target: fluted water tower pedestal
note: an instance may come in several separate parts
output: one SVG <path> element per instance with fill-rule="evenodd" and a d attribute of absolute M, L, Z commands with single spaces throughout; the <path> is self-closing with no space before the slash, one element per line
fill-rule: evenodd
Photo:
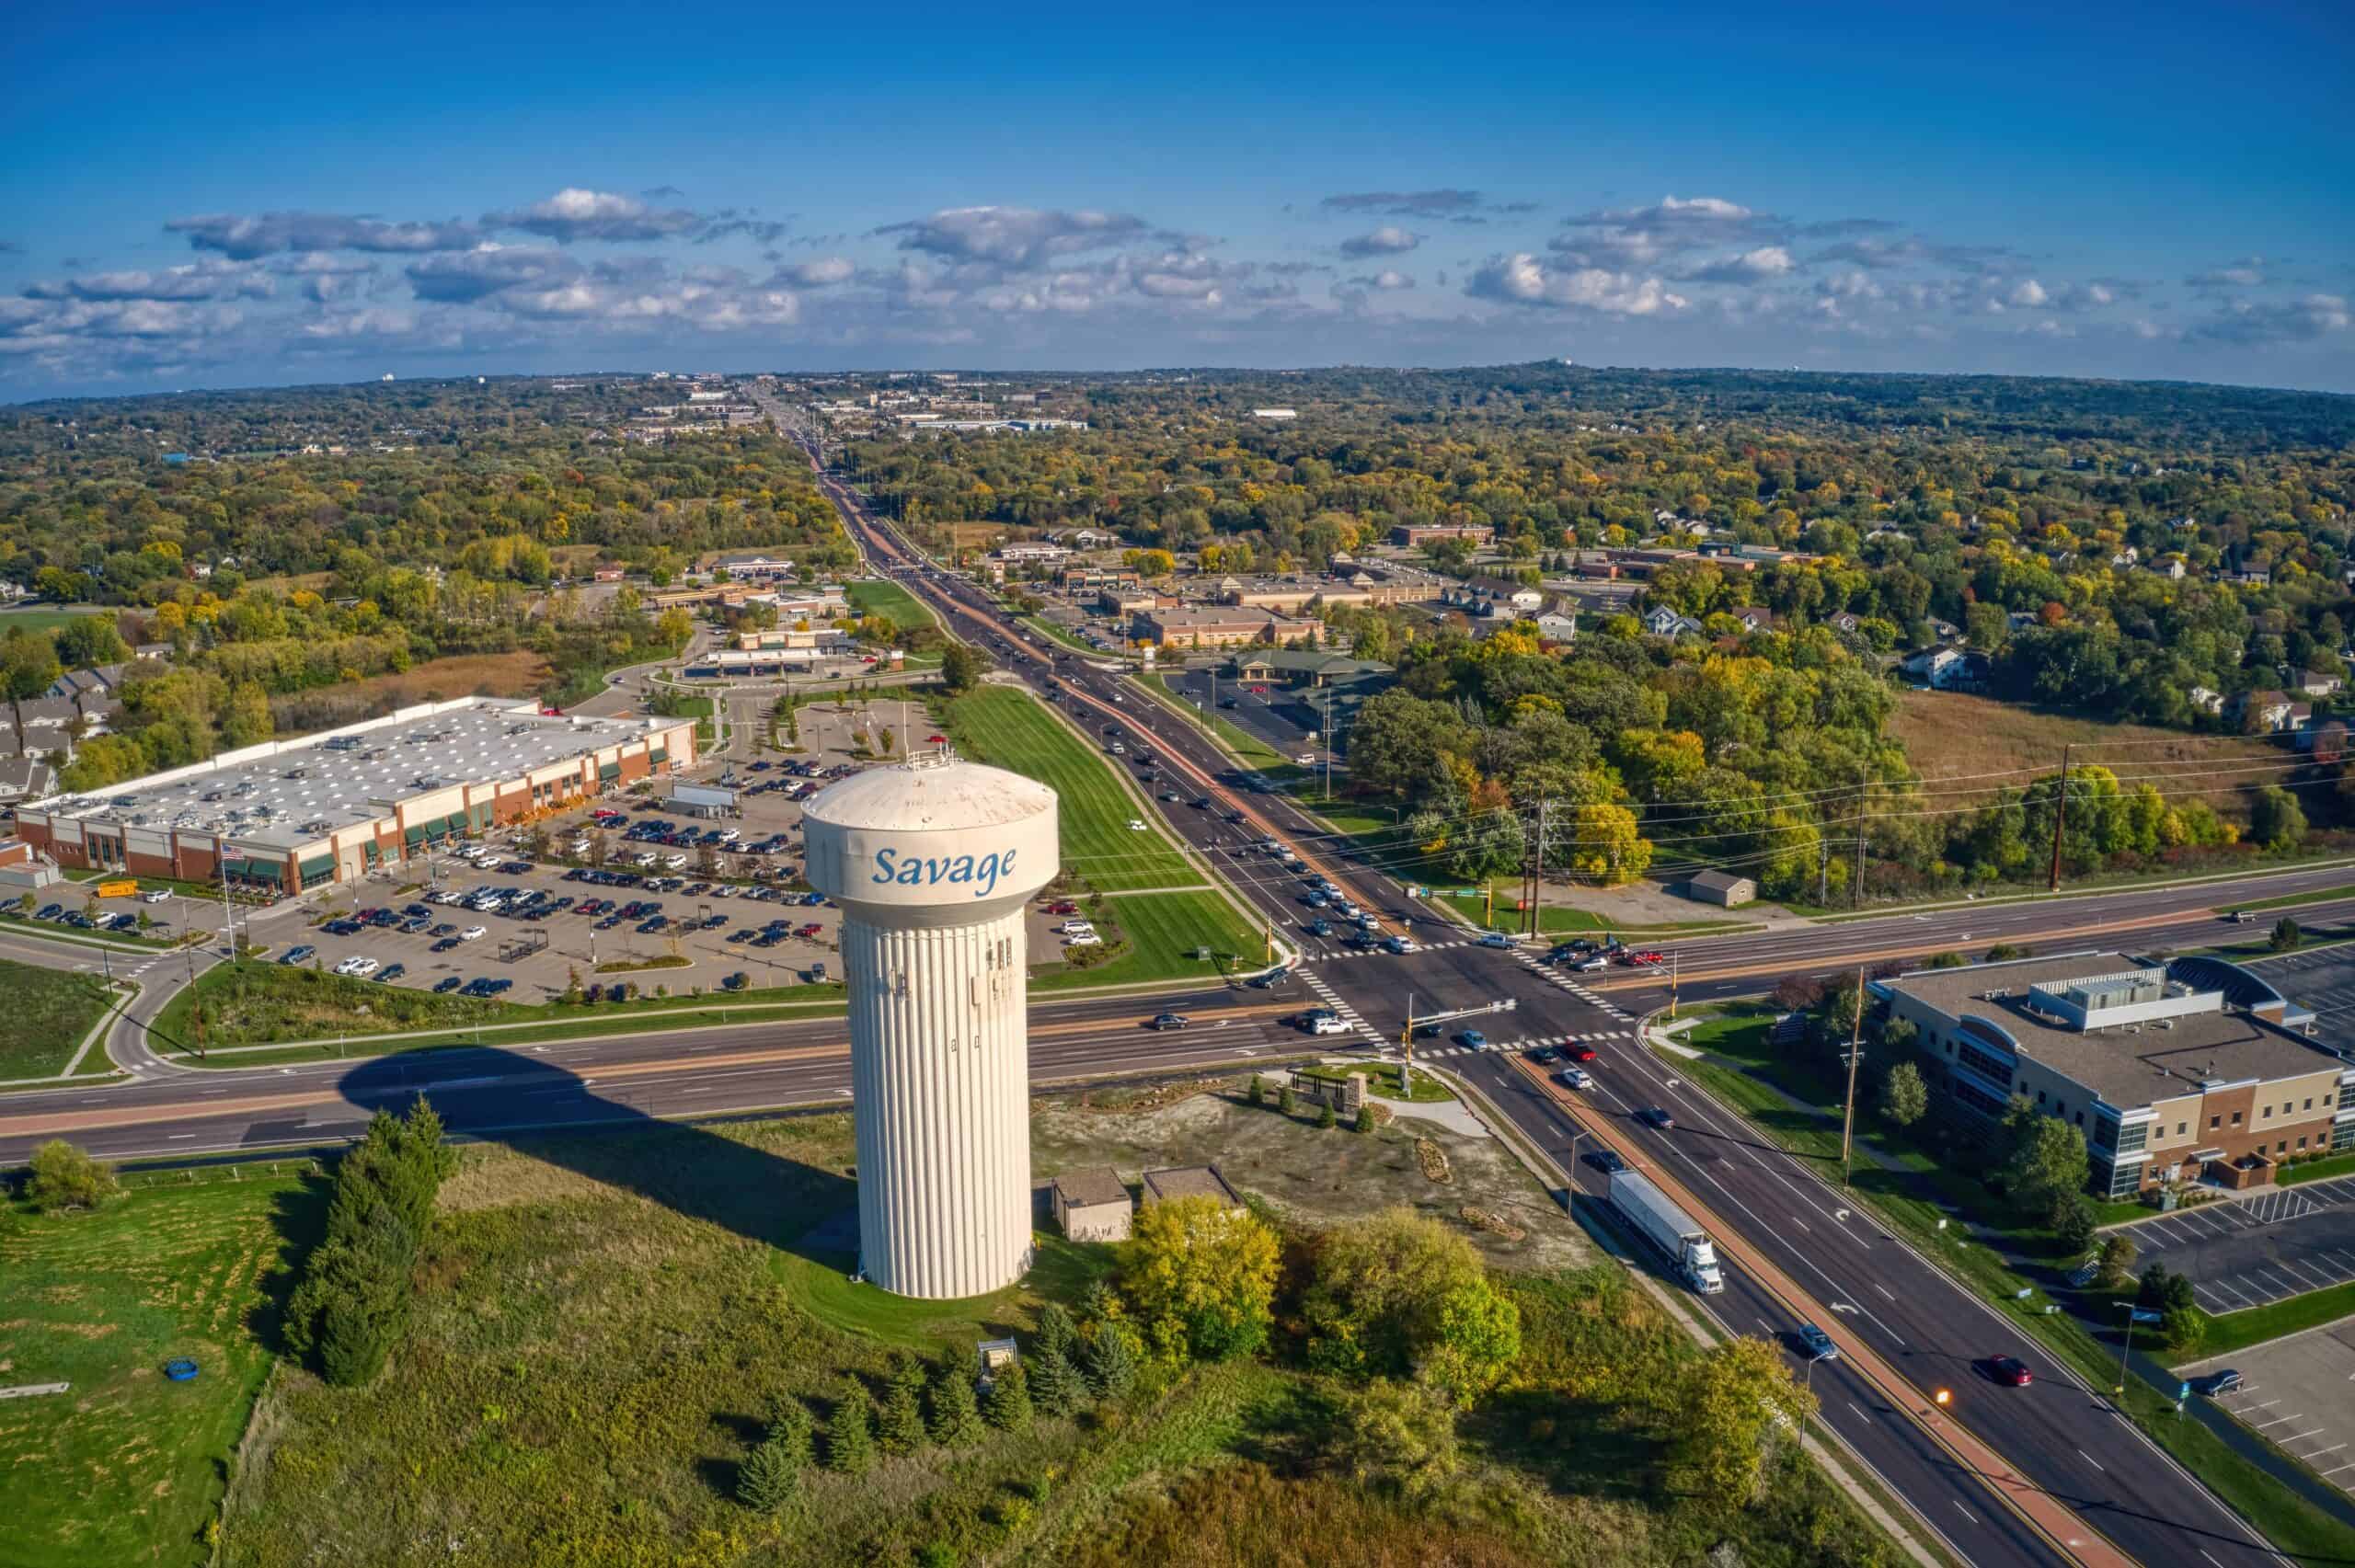
<path fill-rule="evenodd" d="M 1019 775 L 940 755 L 870 769 L 821 790 L 804 806 L 808 880 L 844 910 L 841 945 L 849 999 L 861 1267 L 873 1283 L 900 1295 L 944 1299 L 984 1294 L 1017 1281 L 1030 1264 L 1032 1207 L 1028 1116 L 1026 903 L 1058 874 L 1058 800 L 1051 788 Z"/>

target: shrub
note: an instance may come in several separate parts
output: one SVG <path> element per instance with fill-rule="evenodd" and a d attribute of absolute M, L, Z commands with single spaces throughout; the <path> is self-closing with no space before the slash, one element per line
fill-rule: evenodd
<path fill-rule="evenodd" d="M 1101 1322 L 1097 1324 L 1087 1345 L 1086 1370 L 1088 1383 L 1102 1400 L 1118 1400 L 1125 1396 L 1135 1382 L 1141 1348 L 1132 1330 L 1120 1322 Z"/>
<path fill-rule="evenodd" d="M 1338 1126 L 1338 1115 L 1330 1100 L 1321 1103 L 1317 1124 L 1320 1128 L 1330 1129 Z"/>
<path fill-rule="evenodd" d="M 1372 1133 L 1375 1127 L 1374 1107 L 1370 1102 L 1361 1104 L 1352 1123 L 1352 1130 L 1361 1135 Z"/>
<path fill-rule="evenodd" d="M 112 1168 L 63 1139 L 52 1139 L 38 1147 L 31 1159 L 31 1174 L 26 1188 L 28 1197 L 42 1214 L 95 1209 L 121 1193 L 121 1186 Z"/>
<path fill-rule="evenodd" d="M 1247 1103 L 1255 1108 L 1264 1105 L 1266 1098 L 1265 1083 L 1261 1075 L 1254 1073 L 1250 1078 L 1247 1092 Z"/>

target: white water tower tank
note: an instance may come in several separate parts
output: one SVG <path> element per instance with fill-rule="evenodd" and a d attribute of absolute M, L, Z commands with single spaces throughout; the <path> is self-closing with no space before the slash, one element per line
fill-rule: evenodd
<path fill-rule="evenodd" d="M 1050 787 L 1018 774 L 937 755 L 870 769 L 819 791 L 803 807 L 809 881 L 843 908 L 842 951 L 849 998 L 861 1265 L 869 1280 L 896 1294 L 940 1299 L 982 1295 L 1013 1283 L 1028 1269 L 1032 1251 L 1024 905 L 1059 872 L 1057 795 Z"/>

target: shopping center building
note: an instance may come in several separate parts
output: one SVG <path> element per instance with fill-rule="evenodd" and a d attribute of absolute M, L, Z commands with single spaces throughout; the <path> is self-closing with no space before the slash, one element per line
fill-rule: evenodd
<path fill-rule="evenodd" d="M 86 794 L 56 795 L 17 808 L 18 836 L 63 867 L 296 891 L 408 860 L 433 842 L 516 822 L 691 765 L 695 761 L 694 719 L 544 715 L 530 702 L 472 698 L 412 706 L 374 721 L 243 750 Z"/>

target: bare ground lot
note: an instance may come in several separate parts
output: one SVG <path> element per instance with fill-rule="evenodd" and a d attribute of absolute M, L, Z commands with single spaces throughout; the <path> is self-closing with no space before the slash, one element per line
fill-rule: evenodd
<path fill-rule="evenodd" d="M 2064 747 L 2078 748 L 2072 762 L 2108 766 L 2125 775 L 2203 772 L 2188 764 L 2246 768 L 2222 777 L 2159 786 L 2168 795 L 2198 795 L 2234 820 L 2246 820 L 2243 789 L 2274 776 L 2247 763 L 2286 763 L 2292 754 L 2268 741 L 2230 736 L 2190 734 L 2140 725 L 2106 723 L 1960 692 L 1908 691 L 1902 694 L 1891 728 L 1925 780 L 2017 772 L 2018 777 L 1985 780 L 1989 784 L 2018 787 L 2031 781 L 2034 770 L 2057 772 Z"/>
<path fill-rule="evenodd" d="M 1548 1271 L 1592 1262 L 1594 1254 L 1579 1226 L 1541 1190 L 1497 1139 L 1464 1134 L 1409 1115 L 1364 1136 L 1342 1127 L 1324 1130 L 1306 1113 L 1288 1117 L 1272 1106 L 1252 1107 L 1244 1099 L 1245 1080 L 1170 1102 L 1155 1094 L 1136 1104 L 1118 1093 L 1036 1100 L 1033 1104 L 1034 1173 L 1040 1178 L 1080 1167 L 1109 1165 L 1132 1184 L 1146 1168 L 1213 1163 L 1237 1190 L 1263 1198 L 1289 1220 L 1323 1227 L 1365 1217 L 1394 1206 L 1405 1205 L 1463 1231 L 1494 1265 Z M 1451 1179 L 1435 1183 L 1419 1168 L 1417 1138 L 1427 1138 L 1445 1153 Z M 1526 1233 L 1516 1241 L 1471 1225 L 1461 1215 L 1466 1205 L 1497 1216 Z"/>
<path fill-rule="evenodd" d="M 534 695 L 550 672 L 544 659 L 527 649 L 511 652 L 456 656 L 418 663 L 406 671 L 379 675 L 323 689 L 284 694 L 272 703 L 273 718 L 282 732 L 304 732 L 359 721 L 421 703 L 477 695 L 519 698 Z"/>

